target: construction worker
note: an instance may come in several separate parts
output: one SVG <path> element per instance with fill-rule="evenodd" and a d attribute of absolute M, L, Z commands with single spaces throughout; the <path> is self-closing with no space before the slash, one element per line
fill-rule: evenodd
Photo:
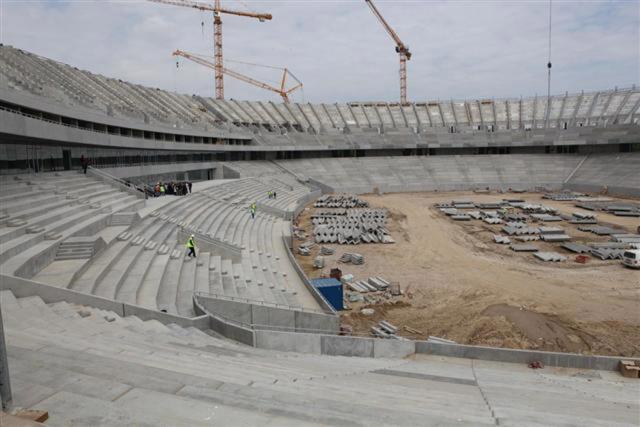
<path fill-rule="evenodd" d="M 255 215 L 257 207 L 256 203 L 254 201 L 250 206 L 250 211 L 252 219 L 255 219 Z"/>
<path fill-rule="evenodd" d="M 187 247 L 189 251 L 187 256 L 190 258 L 192 255 L 195 259 L 196 258 L 195 245 L 194 236 L 195 235 L 191 234 L 185 246 Z"/>

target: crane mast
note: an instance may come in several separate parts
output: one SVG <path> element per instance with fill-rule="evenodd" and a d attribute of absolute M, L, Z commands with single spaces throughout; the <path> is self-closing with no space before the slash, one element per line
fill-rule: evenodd
<path fill-rule="evenodd" d="M 275 87 L 269 84 L 262 82 L 233 70 L 227 68 L 223 66 L 221 69 L 222 73 L 255 86 L 274 92 L 280 95 L 285 103 L 289 103 L 289 94 L 302 87 L 303 85 L 287 68 L 269 67 L 270 68 L 276 68 L 282 70 L 283 74 L 280 87 Z M 180 56 L 204 66 L 215 70 L 218 69 L 217 62 L 212 63 L 200 55 L 180 50 L 173 51 L 173 56 Z M 297 83 L 291 88 L 287 89 L 286 84 L 288 75 Z"/>
<path fill-rule="evenodd" d="M 400 68 L 399 72 L 400 76 L 400 98 L 401 104 L 407 104 L 407 72 L 406 63 L 411 57 L 411 53 L 408 46 L 404 44 L 397 34 L 386 21 L 375 5 L 372 0 L 365 0 L 365 1 L 373 13 L 396 44 L 396 51 L 399 55 L 400 64 Z"/>
<path fill-rule="evenodd" d="M 272 15 L 265 13 L 257 13 L 224 9 L 221 4 L 221 0 L 215 0 L 213 5 L 206 3 L 188 0 L 147 0 L 152 2 L 185 7 L 194 8 L 203 11 L 209 11 L 213 12 L 214 39 L 214 55 L 215 65 L 214 69 L 215 83 L 215 95 L 216 99 L 224 99 L 223 56 L 222 31 L 222 23 L 221 14 L 226 14 L 253 18 L 257 19 L 261 22 L 272 19 Z"/>

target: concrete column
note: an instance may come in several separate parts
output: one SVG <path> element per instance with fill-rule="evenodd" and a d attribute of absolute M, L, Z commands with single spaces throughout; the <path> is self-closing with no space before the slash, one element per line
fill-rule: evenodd
<path fill-rule="evenodd" d="M 1 305 L 0 307 L 0 399 L 3 410 L 7 410 L 11 406 L 12 400 L 12 396 L 9 376 L 7 356 L 6 346 L 4 336 L 4 332 L 2 318 Z"/>

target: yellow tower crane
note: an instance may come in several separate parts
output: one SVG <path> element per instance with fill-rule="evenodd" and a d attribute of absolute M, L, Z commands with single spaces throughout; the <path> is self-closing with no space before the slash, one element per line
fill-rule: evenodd
<path fill-rule="evenodd" d="M 365 0 L 365 1 L 376 17 L 396 44 L 395 51 L 399 54 L 400 64 L 400 98 L 401 104 L 407 104 L 407 74 L 406 61 L 411 59 L 411 53 L 408 46 L 404 44 L 397 34 L 386 21 L 374 4 L 372 0 Z"/>
<path fill-rule="evenodd" d="M 262 82 L 233 70 L 223 67 L 220 72 L 250 84 L 276 93 L 280 95 L 285 103 L 289 102 L 289 95 L 293 92 L 303 87 L 303 84 L 286 68 L 277 67 L 257 64 L 245 63 L 243 64 L 252 65 L 279 70 L 283 71 L 280 87 L 276 87 L 267 83 Z M 173 51 L 173 56 L 180 56 L 199 64 L 209 68 L 216 69 L 216 65 L 208 60 L 204 56 L 180 50 Z M 287 80 L 289 76 L 297 83 L 289 89 L 286 88 Z"/>
<path fill-rule="evenodd" d="M 152 2 L 185 7 L 194 8 L 203 11 L 209 11 L 213 12 L 214 18 L 213 22 L 214 28 L 214 59 L 215 63 L 213 68 L 215 76 L 215 95 L 216 99 L 224 99 L 223 60 L 222 37 L 222 24 L 221 15 L 226 14 L 254 18 L 258 19 L 261 22 L 272 19 L 272 15 L 265 13 L 257 13 L 224 9 L 221 5 L 221 0 L 215 0 L 213 5 L 206 3 L 187 0 L 147 0 Z"/>

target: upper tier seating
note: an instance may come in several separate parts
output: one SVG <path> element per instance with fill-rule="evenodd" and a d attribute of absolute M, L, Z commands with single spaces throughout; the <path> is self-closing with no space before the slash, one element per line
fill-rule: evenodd
<path fill-rule="evenodd" d="M 34 94 L 53 99 L 67 106 L 78 106 L 134 121 L 163 124 L 172 127 L 202 129 L 218 127 L 221 120 L 210 112 L 194 97 L 142 86 L 94 74 L 24 51 L 3 45 L 0 49 L 0 86 L 28 91 Z"/>
<path fill-rule="evenodd" d="M 50 413 L 46 426 L 88 425 L 95 426 L 134 425 L 178 426 L 243 425 L 296 426 L 329 426 L 506 425 L 571 425 L 612 426 L 635 425 L 638 420 L 638 381 L 621 377 L 615 372 L 547 368 L 535 371 L 523 365 L 419 355 L 413 360 L 325 356 L 277 352 L 251 348 L 208 335 L 197 329 L 162 324 L 154 320 L 143 321 L 134 316 L 121 318 L 113 313 L 63 302 L 47 305 L 38 297 L 16 298 L 7 290 L 0 293 L 15 406 L 26 408 L 44 409 Z"/>
<path fill-rule="evenodd" d="M 576 94 L 553 95 L 549 103 L 545 97 L 494 100 L 439 101 L 417 102 L 402 106 L 396 103 L 356 103 L 340 104 L 279 103 L 256 101 L 219 100 L 185 95 L 138 85 L 94 74 L 8 46 L 0 46 L 0 87 L 21 90 L 49 98 L 68 106 L 79 106 L 110 115 L 144 123 L 201 130 L 215 127 L 236 130 L 239 125 L 255 133 L 256 143 L 266 145 L 316 145 L 341 147 L 350 146 L 384 146 L 408 140 L 418 142 L 433 134 L 451 134 L 455 135 L 497 133 L 505 132 L 511 134 L 528 130 L 603 127 L 618 124 L 637 124 L 640 117 L 640 89 L 635 87 Z"/>

